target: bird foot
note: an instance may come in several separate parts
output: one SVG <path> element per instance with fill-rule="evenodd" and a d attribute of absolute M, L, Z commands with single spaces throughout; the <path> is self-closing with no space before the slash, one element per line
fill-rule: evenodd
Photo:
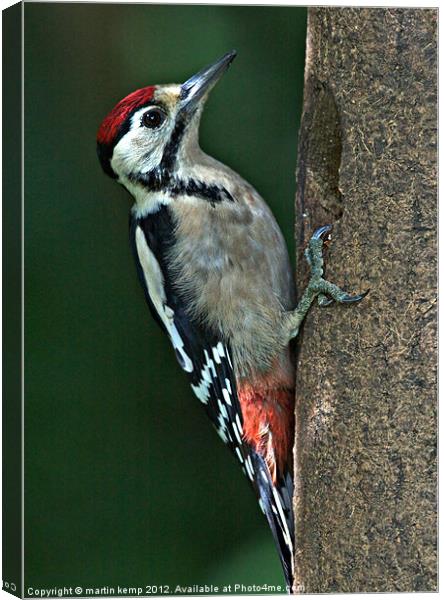
<path fill-rule="evenodd" d="M 311 269 L 311 273 L 309 282 L 296 309 L 286 314 L 286 323 L 288 328 L 289 340 L 297 336 L 300 326 L 308 311 L 314 299 L 317 297 L 319 306 L 326 307 L 335 301 L 344 304 L 348 304 L 361 301 L 368 294 L 369 290 L 359 294 L 351 295 L 332 283 L 323 278 L 324 268 L 323 247 L 330 239 L 331 225 L 327 225 L 317 229 L 313 234 L 304 253 L 306 259 Z"/>

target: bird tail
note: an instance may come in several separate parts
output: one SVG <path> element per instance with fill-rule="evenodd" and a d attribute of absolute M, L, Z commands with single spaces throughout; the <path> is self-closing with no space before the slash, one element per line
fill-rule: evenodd
<path fill-rule="evenodd" d="M 257 479 L 257 490 L 260 506 L 268 521 L 279 555 L 282 564 L 288 592 L 292 591 L 294 567 L 294 522 L 292 505 L 293 485 L 291 474 L 287 472 L 273 483 L 264 458 L 258 454 L 254 452 L 255 471 L 260 475 Z"/>

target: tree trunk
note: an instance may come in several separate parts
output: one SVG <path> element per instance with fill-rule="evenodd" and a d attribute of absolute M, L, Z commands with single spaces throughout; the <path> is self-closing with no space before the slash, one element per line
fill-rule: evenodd
<path fill-rule="evenodd" d="M 300 137 L 297 194 L 298 290 L 302 290 L 309 275 L 301 253 L 315 227 L 333 222 L 332 241 L 326 253 L 326 278 L 353 293 L 371 288 L 369 294 L 359 305 L 332 305 L 327 308 L 314 307 L 308 315 L 298 349 L 295 459 L 296 585 L 306 593 L 436 590 L 436 93 L 436 10 L 408 9 L 313 8 L 309 9 L 304 108 Z"/>

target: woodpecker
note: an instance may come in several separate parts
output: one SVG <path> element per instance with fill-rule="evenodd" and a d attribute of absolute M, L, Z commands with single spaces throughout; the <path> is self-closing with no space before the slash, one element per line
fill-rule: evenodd
<path fill-rule="evenodd" d="M 104 119 L 97 133 L 97 151 L 103 170 L 128 190 L 135 200 L 130 217 L 130 237 L 139 278 L 151 313 L 169 338 L 180 366 L 187 374 L 193 391 L 205 408 L 219 435 L 236 456 L 252 486 L 275 539 L 287 584 L 291 592 L 295 544 L 293 510 L 292 452 L 294 432 L 294 367 L 290 345 L 315 297 L 324 307 L 332 301 L 353 302 L 361 300 L 365 294 L 351 296 L 323 278 L 322 248 L 331 226 L 319 228 L 311 238 L 305 254 L 311 269 L 310 282 L 295 309 L 296 294 L 288 253 L 281 231 L 268 206 L 255 189 L 235 172 L 202 151 L 198 139 L 201 115 L 210 91 L 236 57 L 233 50 L 182 84 L 155 85 L 136 90 L 119 102 Z"/>

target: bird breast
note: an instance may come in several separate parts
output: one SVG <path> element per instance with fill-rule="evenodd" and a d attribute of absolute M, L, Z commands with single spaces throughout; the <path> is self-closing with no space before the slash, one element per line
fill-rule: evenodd
<path fill-rule="evenodd" d="M 283 336 L 281 331 L 282 311 L 293 308 L 294 296 L 291 269 L 285 244 L 281 233 L 268 207 L 224 202 L 222 206 L 202 208 L 202 203 L 185 203 L 181 206 L 178 200 L 173 209 L 175 220 L 175 243 L 171 251 L 171 262 L 173 266 L 175 286 L 185 299 L 191 317 L 202 320 L 230 343 L 237 373 L 240 377 L 249 375 L 253 371 L 266 372 L 284 350 L 282 344 Z"/>

